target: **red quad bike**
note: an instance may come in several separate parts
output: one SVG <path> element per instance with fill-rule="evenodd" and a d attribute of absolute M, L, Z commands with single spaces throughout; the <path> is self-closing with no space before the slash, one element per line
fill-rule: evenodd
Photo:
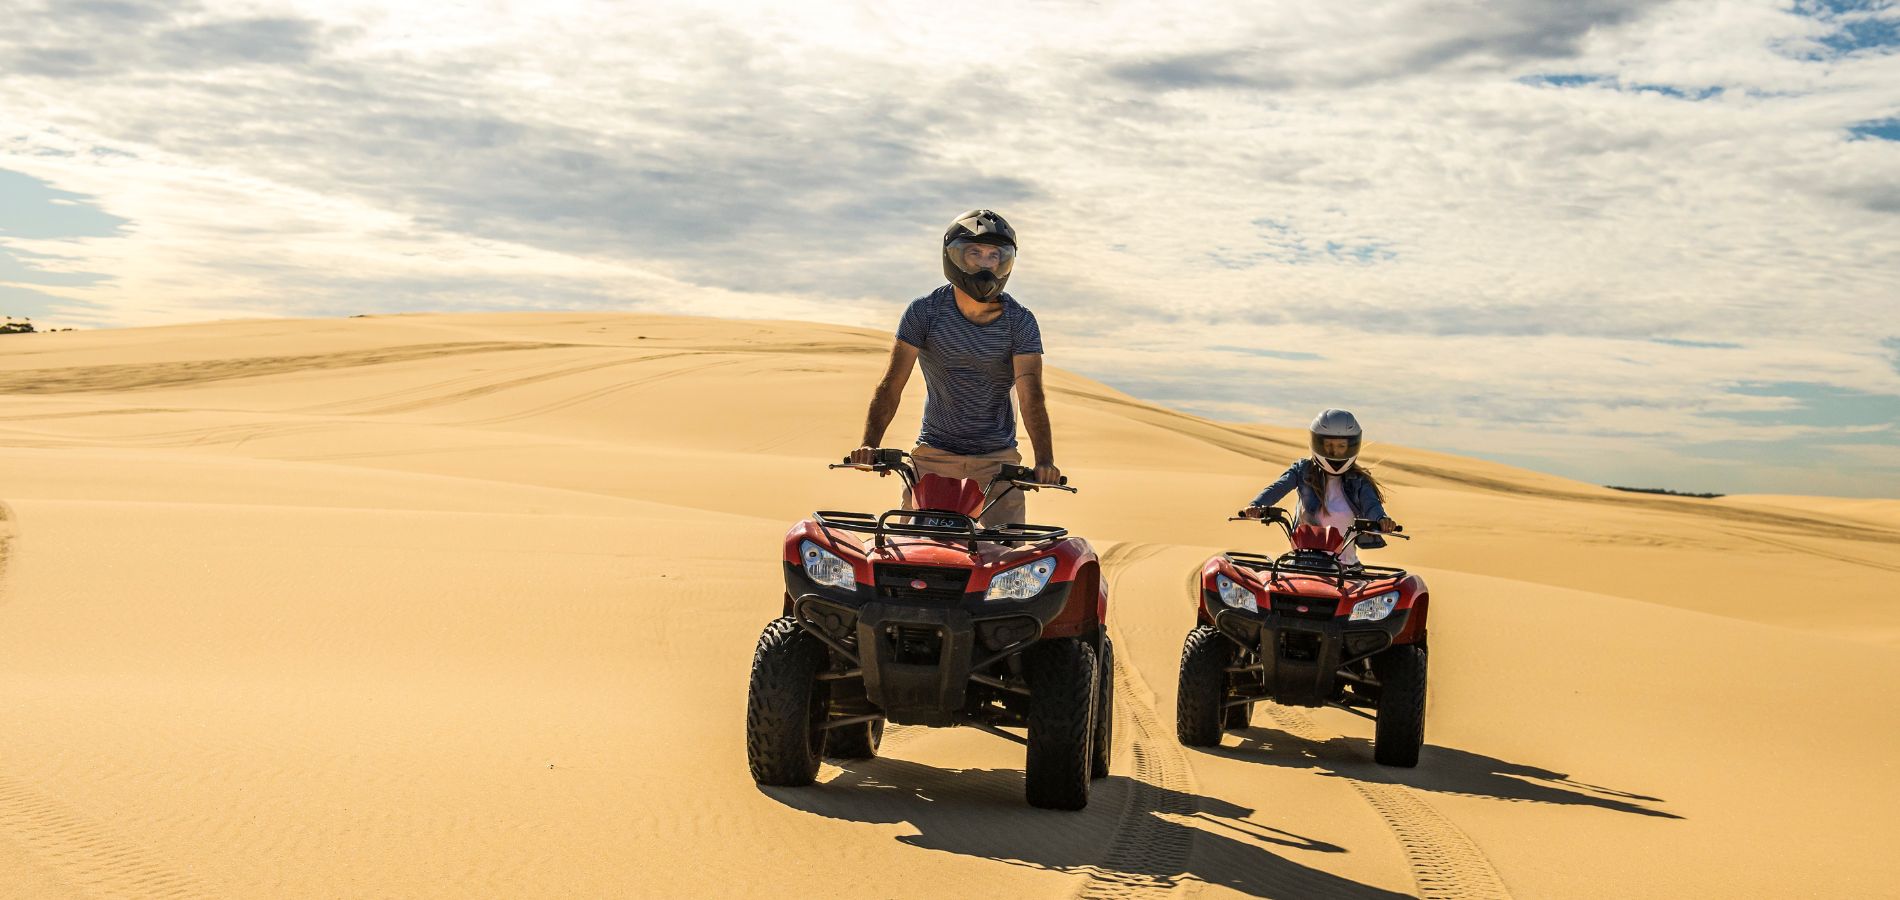
<path fill-rule="evenodd" d="M 1218 746 L 1223 730 L 1248 727 L 1253 704 L 1264 699 L 1289 706 L 1333 706 L 1376 721 L 1374 756 L 1381 765 L 1415 767 L 1422 747 L 1427 677 L 1426 626 L 1429 593 L 1422 579 L 1397 568 L 1341 564 L 1340 552 L 1360 535 L 1378 533 L 1409 540 L 1406 535 L 1381 531 L 1378 520 L 1358 520 L 1343 534 L 1333 527 L 1293 526 L 1283 508 L 1268 508 L 1261 522 L 1281 525 L 1293 549 L 1278 557 L 1232 551 L 1208 559 L 1202 569 L 1196 626 L 1185 639 L 1180 666 L 1177 706 L 1177 734 L 1183 745 Z"/>
<path fill-rule="evenodd" d="M 746 719 L 747 751 L 751 775 L 761 785 L 799 786 L 813 783 L 822 757 L 861 759 L 875 757 L 886 722 L 937 727 L 970 726 L 1026 745 L 1025 792 L 1029 805 L 1078 810 L 1087 804 L 1091 780 L 1109 774 L 1113 649 L 1106 632 L 1107 596 L 1097 556 L 1086 541 L 1054 526 L 1021 524 L 980 527 L 986 492 L 992 504 L 1008 490 L 1075 489 L 1035 482 L 1033 469 L 1007 465 L 987 489 L 976 480 L 917 475 L 904 451 L 880 448 L 873 464 L 830 466 L 900 474 L 911 488 L 916 509 L 871 513 L 820 511 L 791 528 L 784 545 L 785 592 L 782 615 L 765 626 L 753 658 Z M 1026 728 L 1022 737 L 1004 728 Z"/>

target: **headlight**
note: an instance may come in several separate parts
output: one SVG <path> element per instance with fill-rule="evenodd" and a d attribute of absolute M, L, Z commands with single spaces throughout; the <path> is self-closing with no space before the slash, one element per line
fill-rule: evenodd
<path fill-rule="evenodd" d="M 1238 584 L 1223 574 L 1217 573 L 1217 588 L 1221 599 L 1227 606 L 1244 609 L 1251 612 L 1258 612 L 1257 598 L 1252 591 Z"/>
<path fill-rule="evenodd" d="M 808 540 L 801 543 L 800 552 L 804 570 L 813 581 L 820 585 L 855 590 L 856 582 L 853 568 L 840 558 Z"/>
<path fill-rule="evenodd" d="M 1395 590 L 1358 601 L 1351 610 L 1349 621 L 1379 621 L 1388 617 L 1393 610 L 1400 596 L 1400 592 Z"/>
<path fill-rule="evenodd" d="M 1005 571 L 993 577 L 985 597 L 986 601 L 1004 599 L 1028 599 L 1040 593 L 1047 584 L 1056 566 L 1055 558 L 1046 557 Z"/>

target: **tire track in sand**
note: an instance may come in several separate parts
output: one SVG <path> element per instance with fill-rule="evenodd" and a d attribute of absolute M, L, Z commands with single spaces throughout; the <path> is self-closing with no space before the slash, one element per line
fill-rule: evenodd
<path fill-rule="evenodd" d="M 1346 781 L 1376 813 L 1395 836 L 1407 860 L 1420 898 L 1434 900 L 1441 898 L 1507 899 L 1511 896 L 1488 858 L 1462 830 L 1438 813 L 1415 792 L 1401 784 L 1344 776 Z M 1319 746 L 1331 739 L 1298 710 L 1264 702 L 1262 706 L 1279 730 L 1297 739 Z"/>
<path fill-rule="evenodd" d="M 14 370 L 0 374 L 0 394 L 57 394 L 134 391 L 196 386 L 221 381 L 437 359 L 441 357 L 570 346 L 552 343 L 495 341 L 478 341 L 404 345 L 317 354 L 249 357 Z"/>
<path fill-rule="evenodd" d="M 1103 864 L 1123 871 L 1097 873 L 1078 895 L 1084 897 L 1156 896 L 1186 887 L 1188 893 L 1198 889 L 1199 880 L 1125 874 L 1187 872 L 1193 830 L 1166 827 L 1166 820 L 1153 815 L 1184 816 L 1197 812 L 1192 797 L 1197 794 L 1190 764 L 1171 727 L 1165 727 L 1137 685 L 1139 677 L 1125 659 L 1117 657 L 1117 728 L 1134 727 L 1138 785 L 1131 791 L 1118 836 Z M 1376 813 L 1401 846 L 1420 898 L 1509 898 L 1509 894 L 1488 858 L 1462 830 L 1438 813 L 1412 790 L 1397 783 L 1346 777 L 1353 789 Z M 1330 740 L 1303 713 L 1268 702 L 1261 704 L 1280 730 L 1296 739 L 1320 745 Z M 1164 545 L 1119 544 L 1101 555 L 1111 586 L 1122 573 L 1168 548 Z M 1289 881 L 1289 896 L 1311 895 L 1319 886 Z M 1185 587 L 1191 597 L 1198 589 L 1198 578 L 1190 572 Z M 1157 838 L 1167 841 L 1168 846 L 1147 846 Z M 1155 784 L 1169 789 L 1173 794 L 1155 790 Z"/>
<path fill-rule="evenodd" d="M 17 847 L 59 880 L 92 895 L 178 898 L 210 896 L 188 877 L 170 870 L 148 856 L 134 844 L 113 836 L 108 828 L 66 807 L 63 803 L 7 775 L 0 772 L 0 839 Z M 6 600 L 8 568 L 17 519 L 11 506 L 0 499 L 0 605 Z"/>
<path fill-rule="evenodd" d="M 1188 871 L 1194 831 L 1171 821 L 1198 813 L 1198 786 L 1186 756 L 1170 728 L 1165 728 L 1154 708 L 1151 691 L 1125 656 L 1117 653 L 1114 667 L 1117 734 L 1130 735 L 1133 768 L 1112 844 L 1075 895 L 1081 898 L 1130 898 L 1195 895 L 1200 889 L 1201 881 L 1180 876 Z M 1120 543 L 1101 554 L 1103 577 L 1112 590 L 1124 571 L 1166 549 L 1160 545 Z"/>
<path fill-rule="evenodd" d="M 15 518 L 11 507 L 5 500 L 0 500 L 0 604 L 4 603 L 6 596 L 6 575 L 11 544 L 14 534 L 13 525 Z"/>

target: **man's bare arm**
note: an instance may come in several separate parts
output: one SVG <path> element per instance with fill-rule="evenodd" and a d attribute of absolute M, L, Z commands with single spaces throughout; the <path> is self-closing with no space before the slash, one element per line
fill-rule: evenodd
<path fill-rule="evenodd" d="M 900 404 L 902 395 L 918 356 L 919 349 L 900 340 L 894 342 L 887 370 L 877 386 L 867 414 L 860 448 L 853 452 L 853 462 L 869 464 Z"/>
<path fill-rule="evenodd" d="M 1060 471 L 1056 465 L 1042 379 L 1043 363 L 1041 354 L 1018 354 L 1013 357 L 1016 387 L 1023 424 L 1034 447 L 1034 462 L 1037 480 L 1046 483 L 1059 483 Z"/>

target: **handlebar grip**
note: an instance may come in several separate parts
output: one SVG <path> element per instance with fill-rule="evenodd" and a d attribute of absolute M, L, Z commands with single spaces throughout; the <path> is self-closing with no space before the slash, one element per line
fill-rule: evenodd
<path fill-rule="evenodd" d="M 853 462 L 851 455 L 848 455 L 841 460 L 841 466 L 869 466 L 875 468 L 897 467 L 903 464 L 906 453 L 900 449 L 886 448 L 879 448 L 874 450 L 871 462 L 862 464 Z"/>
<path fill-rule="evenodd" d="M 1031 467 L 1006 464 L 1000 467 L 997 479 L 1004 481 L 1019 481 L 1034 484 L 1040 483 L 1035 480 L 1035 469 Z M 1058 480 L 1054 486 L 1067 486 L 1069 480 L 1067 476 L 1060 476 Z"/>

